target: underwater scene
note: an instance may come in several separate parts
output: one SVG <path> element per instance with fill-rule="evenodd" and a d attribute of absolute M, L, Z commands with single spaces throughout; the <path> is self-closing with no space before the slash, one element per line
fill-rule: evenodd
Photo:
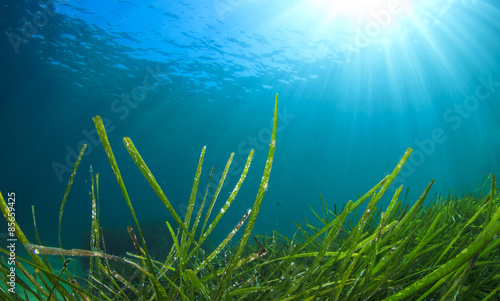
<path fill-rule="evenodd" d="M 274 1 L 250 0 L 100 0 L 3 0 L 0 4 L 1 45 L 0 160 L 0 280 L 0 300 L 500 300 L 500 193 L 496 179 L 500 172 L 500 2 L 496 0 L 278 0 Z"/>

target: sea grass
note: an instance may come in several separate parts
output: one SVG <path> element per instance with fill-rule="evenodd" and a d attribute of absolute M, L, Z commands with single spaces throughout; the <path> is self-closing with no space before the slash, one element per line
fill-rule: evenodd
<path fill-rule="evenodd" d="M 152 259 L 100 117 L 96 116 L 94 121 L 110 164 L 135 223 L 129 230 L 136 252 L 122 257 L 108 254 L 99 224 L 99 178 L 91 172 L 92 235 L 89 249 L 61 249 L 61 220 L 72 182 L 83 153 L 82 149 L 65 191 L 59 217 L 59 247 L 50 247 L 42 244 L 38 235 L 34 207 L 32 211 L 37 245 L 31 244 L 15 222 L 15 234 L 28 252 L 29 259 L 18 257 L 16 281 L 20 295 L 11 295 L 5 290 L 6 280 L 0 283 L 0 300 L 50 299 L 81 300 L 429 300 L 494 300 L 499 298 L 500 269 L 499 252 L 500 216 L 499 199 L 494 174 L 460 197 L 456 191 L 446 196 L 431 193 L 433 179 L 414 203 L 409 197 L 408 191 L 402 196 L 403 186 L 396 187 L 385 211 L 378 206 L 411 154 L 411 149 L 407 150 L 392 172 L 356 201 L 343 202 L 342 211 L 320 196 L 321 211 L 312 211 L 318 222 L 305 220 L 290 238 L 275 230 L 270 234 L 257 235 L 253 232 L 269 181 L 276 144 L 278 99 L 276 95 L 271 140 L 261 181 L 253 205 L 227 235 L 207 255 L 201 247 L 209 238 L 236 198 L 249 169 L 254 153 L 252 149 L 237 182 L 227 199 L 215 210 L 216 203 L 226 179 L 234 154 L 228 159 L 209 205 L 205 205 L 214 170 L 210 174 L 203 197 L 198 194 L 206 148 L 202 148 L 184 216 L 180 216 L 168 199 L 130 138 L 126 137 L 122 140 L 134 162 L 175 221 L 172 225 L 165 217 L 165 226 L 173 241 L 166 259 Z M 55 273 L 46 256 L 89 257 L 93 263 L 88 279 L 78 278 L 68 272 L 68 258 Z M 0 209 L 8 221 L 9 209 L 0 192 Z M 0 272 L 4 280 L 9 272 L 3 256 Z M 236 233 L 243 230 L 240 241 L 233 241 Z M 195 212 L 195 202 L 201 197 L 201 205 Z M 9 255 L 8 251 L 0 247 L 0 252 Z M 85 281 L 81 287 L 75 279 Z"/>

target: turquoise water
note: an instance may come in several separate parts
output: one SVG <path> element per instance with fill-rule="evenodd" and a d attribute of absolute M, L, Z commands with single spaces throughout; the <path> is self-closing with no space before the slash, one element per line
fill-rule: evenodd
<path fill-rule="evenodd" d="M 500 172 L 500 51 L 499 3 L 495 1 L 376 1 L 371 5 L 358 3 L 356 8 L 329 5 L 324 1 L 237 1 L 54 1 L 2 1 L 0 19 L 4 34 L 1 40 L 2 100 L 0 104 L 1 154 L 0 191 L 16 191 L 18 220 L 29 236 L 33 238 L 31 206 L 35 207 L 42 243 L 57 245 L 57 220 L 62 197 L 77 153 L 84 142 L 89 145 L 73 185 L 63 217 L 63 247 L 85 248 L 90 221 L 90 166 L 100 174 L 101 221 L 115 239 L 116 250 L 133 247 L 127 240 L 126 227 L 133 222 L 94 129 L 92 117 L 100 114 L 107 123 L 110 141 L 139 218 L 159 230 L 170 216 L 146 182 L 121 143 L 124 135 L 131 138 L 177 211 L 184 214 L 200 152 L 207 146 L 199 193 L 198 205 L 207 185 L 211 168 L 215 167 L 210 196 L 231 152 L 235 152 L 233 166 L 216 208 L 220 207 L 235 185 L 250 149 L 255 148 L 254 160 L 242 189 L 215 233 L 214 242 L 226 236 L 253 203 L 267 154 L 275 94 L 279 93 L 278 141 L 271 178 L 255 230 L 257 234 L 276 229 L 288 235 L 295 231 L 294 222 L 314 219 L 309 206 L 319 211 L 319 194 L 338 207 L 366 192 L 392 170 L 408 146 L 415 151 L 395 183 L 409 188 L 409 202 L 414 202 L 432 178 L 437 180 L 430 194 L 465 193 L 487 175 Z M 114 230 L 125 233 L 123 240 Z"/>

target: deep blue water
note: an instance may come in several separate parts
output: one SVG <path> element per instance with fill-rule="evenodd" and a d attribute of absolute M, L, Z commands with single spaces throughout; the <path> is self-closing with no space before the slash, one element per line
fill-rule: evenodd
<path fill-rule="evenodd" d="M 3 1 L 0 5 L 1 43 L 0 164 L 0 192 L 16 192 L 18 222 L 33 239 L 31 205 L 35 207 L 40 236 L 45 244 L 57 244 L 57 221 L 61 201 L 75 158 L 83 143 L 89 144 L 68 198 L 63 220 L 64 247 L 83 247 L 84 232 L 90 228 L 90 165 L 100 177 L 101 224 L 124 229 L 133 221 L 93 127 L 92 116 L 101 115 L 109 124 L 108 135 L 135 209 L 141 220 L 163 221 L 171 218 L 123 147 L 122 137 L 131 138 L 177 211 L 184 214 L 201 149 L 207 146 L 199 193 L 202 197 L 213 165 L 215 169 L 210 196 L 231 152 L 235 152 L 233 167 L 214 210 L 218 210 L 234 187 L 251 148 L 255 149 L 254 160 L 242 189 L 215 233 L 214 243 L 227 235 L 254 201 L 268 151 L 275 96 L 279 92 L 278 141 L 269 185 L 255 230 L 256 234 L 275 229 L 289 235 L 296 229 L 292 223 L 315 219 L 309 207 L 319 210 L 319 194 L 339 207 L 363 194 L 389 173 L 409 146 L 415 151 L 394 185 L 409 187 L 409 202 L 414 202 L 432 178 L 436 180 L 429 197 L 457 190 L 459 195 L 471 190 L 490 173 L 500 173 L 500 4 L 496 1 L 375 1 L 375 6 L 358 5 L 357 9 L 335 8 L 323 1 L 242 1 L 238 0 L 192 1 Z M 381 204 L 386 206 L 391 196 L 388 192 Z"/>

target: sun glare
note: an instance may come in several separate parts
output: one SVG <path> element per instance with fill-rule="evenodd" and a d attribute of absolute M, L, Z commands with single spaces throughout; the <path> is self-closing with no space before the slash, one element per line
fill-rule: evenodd
<path fill-rule="evenodd" d="M 329 19 L 338 18 L 342 18 L 356 24 L 363 24 L 375 20 L 387 22 L 394 20 L 404 15 L 408 16 L 412 11 L 410 3 L 406 0 L 323 0 L 314 0 L 312 3 L 312 7 L 325 13 Z"/>

